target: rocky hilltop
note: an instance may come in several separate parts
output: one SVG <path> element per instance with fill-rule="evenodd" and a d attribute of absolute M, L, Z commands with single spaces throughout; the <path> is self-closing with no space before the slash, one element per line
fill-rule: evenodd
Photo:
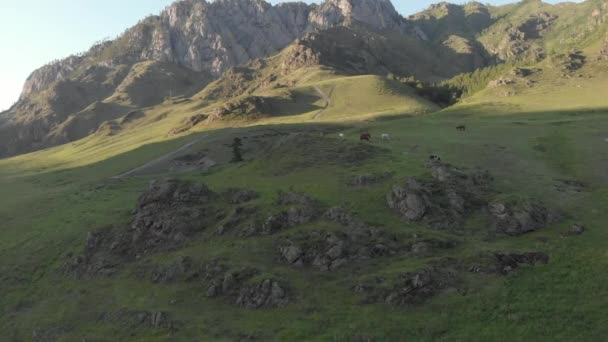
<path fill-rule="evenodd" d="M 203 0 L 180 0 L 168 7 L 158 16 L 148 17 L 115 40 L 99 44 L 80 57 L 74 56 L 36 70 L 28 79 L 23 90 L 22 99 L 46 88 L 54 82 L 69 78 L 73 72 L 84 65 L 93 63 L 111 67 L 148 60 L 173 63 L 197 71 L 208 71 L 216 77 L 231 67 L 245 63 L 252 59 L 267 56 L 277 52 L 305 34 L 320 29 L 356 22 L 363 23 L 376 30 L 401 29 L 404 19 L 397 13 L 390 0 L 328 0 L 320 5 L 309 5 L 302 3 L 285 3 L 274 6 L 262 0 L 221 0 L 210 2 Z"/>

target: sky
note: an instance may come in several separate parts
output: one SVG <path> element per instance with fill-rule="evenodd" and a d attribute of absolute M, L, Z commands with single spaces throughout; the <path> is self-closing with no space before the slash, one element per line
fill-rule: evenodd
<path fill-rule="evenodd" d="M 25 80 L 33 70 L 53 60 L 87 50 L 95 42 L 104 38 L 116 36 L 149 14 L 157 14 L 174 0 L 39 0 L 17 1 L 0 0 L 0 41 L 4 49 L 0 55 L 0 111 L 9 108 L 18 98 Z M 400 13 L 406 16 L 424 9 L 439 0 L 393 0 L 393 3 Z M 502 4 L 511 2 L 515 0 L 489 0 L 493 4 Z M 271 3 L 282 2 L 278 0 L 270 0 Z M 464 1 L 451 1 L 457 3 Z M 309 0 L 305 2 L 317 2 Z"/>

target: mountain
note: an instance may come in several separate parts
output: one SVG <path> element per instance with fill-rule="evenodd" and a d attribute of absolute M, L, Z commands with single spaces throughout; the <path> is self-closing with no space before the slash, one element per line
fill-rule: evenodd
<path fill-rule="evenodd" d="M 552 5 L 530 0 L 503 6 L 439 3 L 406 19 L 396 14 L 389 1 L 329 1 L 316 5 L 217 0 L 176 2 L 156 17 L 149 17 L 117 38 L 34 72 L 18 104 L 0 115 L 0 178 L 0 341 L 505 341 L 602 341 L 606 339 L 608 206 L 608 0 Z"/>
<path fill-rule="evenodd" d="M 222 0 L 211 2 L 200 0 L 177 1 L 157 16 L 146 18 L 116 39 L 97 44 L 84 54 L 70 57 L 43 67 L 33 72 L 26 82 L 19 102 L 2 116 L 7 117 L 2 129 L 0 155 L 11 155 L 31 151 L 86 136 L 97 125 L 86 125 L 69 139 L 58 139 L 48 134 L 71 117 L 76 117 L 94 102 L 112 102 L 113 116 L 100 112 L 98 121 L 110 120 L 125 114 L 136 106 L 149 106 L 162 102 L 163 89 L 148 89 L 150 101 L 132 103 L 125 97 L 118 103 L 109 97 L 133 77 L 138 77 L 137 63 L 148 61 L 174 64 L 184 75 L 189 69 L 206 75 L 195 80 L 176 78 L 174 84 L 192 82 L 200 91 L 212 77 L 217 77 L 231 67 L 246 63 L 254 58 L 269 56 L 282 49 L 308 32 L 358 21 L 376 30 L 400 29 L 403 21 L 389 1 L 329 0 L 319 6 L 300 3 L 290 3 L 273 6 L 261 0 Z M 185 86 L 170 90 L 172 95 L 189 95 Z"/>
<path fill-rule="evenodd" d="M 302 67 L 323 66 L 343 75 L 395 74 L 433 83 L 448 79 L 459 74 L 514 60 L 542 60 L 548 55 L 593 45 L 602 39 L 607 16 L 606 1 L 590 0 L 580 4 L 549 5 L 536 0 L 529 0 L 516 4 L 496 7 L 474 2 L 463 5 L 440 3 L 406 19 L 399 15 L 389 0 L 327 0 L 320 4 L 286 3 L 273 6 L 262 0 L 182 0 L 172 4 L 158 15 L 146 18 L 114 40 L 100 42 L 86 52 L 47 65 L 33 72 L 27 80 L 19 101 L 8 111 L 0 114 L 0 157 L 25 153 L 77 140 L 95 132 L 102 123 L 120 118 L 134 111 L 162 104 L 167 97 L 189 97 L 201 91 L 213 80 L 225 79 L 232 68 L 281 53 L 286 67 L 274 78 L 285 76 Z M 254 89 L 249 80 L 241 79 L 241 88 Z"/>

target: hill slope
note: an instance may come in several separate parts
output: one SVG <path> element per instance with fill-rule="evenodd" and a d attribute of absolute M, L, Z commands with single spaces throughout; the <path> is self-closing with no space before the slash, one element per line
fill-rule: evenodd
<path fill-rule="evenodd" d="M 371 30 L 358 21 L 306 35 L 270 57 L 252 60 L 218 75 L 193 71 L 175 63 L 147 60 L 113 70 L 90 68 L 21 101 L 14 110 L 25 111 L 23 131 L 1 131 L 7 151 L 24 137 L 36 137 L 38 151 L 0 160 L 0 330 L 6 340 L 71 341 L 311 340 L 316 341 L 482 341 L 523 340 L 602 340 L 606 334 L 605 308 L 608 303 L 606 251 L 608 190 L 608 38 L 594 30 L 551 53 L 557 35 L 588 25 L 591 17 L 602 27 L 603 1 L 552 6 L 533 1 L 500 7 L 437 5 L 407 21 L 369 21 L 392 31 Z M 506 19 L 525 34 L 530 13 L 548 12 L 535 18 L 543 36 L 526 41 L 521 54 L 499 67 L 464 74 L 440 84 L 420 84 L 406 75 L 428 80 L 447 79 L 479 57 L 500 60 L 499 52 L 488 51 Z M 444 109 L 421 96 L 450 86 L 466 91 L 467 97 Z M 361 7 L 339 7 L 353 1 L 330 1 L 318 7 L 290 5 L 336 16 Z M 453 48 L 469 57 L 444 65 L 439 63 Z M 42 126 L 45 115 L 57 110 L 66 115 L 52 125 Z M 44 150 L 46 133 L 58 145 Z M 536 59 L 537 47 L 547 51 L 546 58 Z M 364 131 L 372 134 L 371 142 L 359 141 Z M 187 6 L 204 2 L 188 0 L 173 6 Z M 377 1 L 377 9 L 384 11 L 389 2 Z M 246 3 L 220 0 L 221 6 Z M 0 123 L 15 119 L 3 112 Z M 446 55 L 431 55 L 439 45 Z M 237 149 L 244 161 L 236 162 Z"/>
<path fill-rule="evenodd" d="M 533 76 L 538 88 L 517 87 L 517 93 L 498 101 L 494 88 L 476 94 L 465 103 L 433 115 L 381 120 L 345 122 L 337 115 L 340 124 L 319 122 L 220 129 L 174 139 L 160 133 L 168 127 L 160 121 L 137 134 L 95 135 L 74 144 L 0 161 L 0 183 L 6 196 L 0 197 L 0 213 L 4 223 L 0 245 L 2 298 L 1 329 L 14 340 L 37 339 L 178 340 L 202 339 L 323 340 L 334 339 L 423 340 L 501 340 L 507 331 L 513 339 L 535 339 L 546 334 L 555 340 L 602 339 L 606 293 L 602 285 L 608 266 L 603 260 L 606 216 L 602 209 L 608 197 L 606 138 L 606 104 L 602 94 L 607 78 L 606 62 L 592 62 L 579 72 L 594 72 L 595 78 L 569 78 L 542 86 L 550 71 Z M 407 220 L 385 200 L 406 177 L 414 177 L 421 187 L 434 187 L 431 203 L 441 200 L 443 184 L 426 164 L 431 153 L 460 168 L 450 189 L 463 196 L 468 209 L 461 214 L 448 214 L 429 204 L 427 218 Z M 195 195 L 181 199 L 180 209 L 204 208 L 215 215 L 188 216 L 191 220 L 210 219 L 178 236 L 170 229 L 159 235 L 131 240 L 141 228 L 139 215 L 154 215 L 142 204 L 151 201 L 166 220 L 182 221 L 157 199 L 150 181 L 169 177 L 205 183 L 210 189 L 190 187 Z M 485 205 L 498 202 L 539 216 L 523 223 L 533 230 L 504 232 Z M 299 91 L 335 86 L 356 95 L 347 84 L 384 84 L 378 77 L 334 78 L 298 87 Z M 193 140 L 195 144 L 164 162 L 120 180 L 110 178 L 180 148 Z M 478 174 L 487 191 L 470 184 L 464 191 L 457 178 L 474 174 L 477 167 L 492 174 L 492 180 Z M 230 144 L 235 136 L 243 139 L 245 163 L 230 164 Z M 587 84 L 587 100 L 575 102 L 582 92 L 562 100 L 572 81 Z M 359 131 L 391 134 L 392 141 L 358 142 Z M 135 243 L 129 248 L 140 255 L 122 254 L 122 234 Z M 587 227 L 581 236 L 567 234 L 574 223 Z M 218 164 L 210 169 L 200 161 L 209 158 Z M 553 218 L 547 222 L 538 206 L 547 209 Z M 445 226 L 443 214 L 460 223 Z M 280 221 L 284 211 L 296 221 Z M 196 202 L 201 195 L 210 196 L 210 202 Z M 468 127 L 465 133 L 454 128 L 463 123 Z M 569 109 L 557 108 L 570 101 Z M 184 108 L 193 103 L 172 105 Z"/>
<path fill-rule="evenodd" d="M 263 1 L 217 1 L 190 0 L 177 2 L 166 8 L 160 15 L 146 18 L 114 40 L 99 43 L 86 52 L 48 65 L 33 72 L 26 83 L 20 101 L 6 113 L 2 113 L 2 155 L 7 156 L 29 152 L 77 139 L 96 130 L 104 122 L 150 104 L 163 102 L 163 96 L 188 96 L 195 89 L 200 92 L 211 79 L 219 78 L 232 67 L 246 65 L 254 59 L 269 57 L 288 47 L 307 59 L 305 63 L 323 65 L 343 74 L 395 74 L 415 77 L 426 82 L 439 82 L 463 72 L 469 72 L 498 63 L 520 60 L 541 60 L 552 54 L 563 53 L 572 48 L 581 49 L 599 45 L 606 31 L 607 10 L 605 1 L 595 0 L 573 5 L 550 5 L 537 1 L 525 1 L 518 4 L 496 7 L 475 3 L 459 6 L 441 3 L 407 19 L 398 15 L 389 0 L 327 0 L 318 6 L 292 3 L 273 6 Z M 120 96 L 119 85 L 125 81 L 145 92 L 143 83 L 132 83 L 127 76 L 150 71 L 150 79 L 162 80 L 169 85 L 151 92 L 149 100 L 133 102 L 128 108 L 114 107 L 118 112 L 92 112 L 86 109 L 98 102 L 110 102 Z M 80 115 L 88 125 L 77 134 L 56 133 Z M 171 69 L 201 73 L 185 87 L 170 88 L 183 82 L 183 72 L 174 73 Z M 163 62 L 165 67 L 153 71 L 139 70 L 140 62 Z"/>

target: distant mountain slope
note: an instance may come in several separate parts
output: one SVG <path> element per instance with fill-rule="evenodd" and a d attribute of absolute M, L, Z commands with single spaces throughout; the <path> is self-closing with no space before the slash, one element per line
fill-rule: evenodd
<path fill-rule="evenodd" d="M 174 3 L 157 16 L 148 17 L 114 40 L 98 43 L 88 51 L 45 66 L 33 72 L 26 82 L 20 100 L 8 111 L 0 114 L 0 157 L 30 152 L 81 138 L 97 130 L 103 122 L 122 117 L 132 111 L 161 103 L 168 97 L 190 96 L 200 92 L 207 104 L 254 92 L 267 86 L 292 87 L 304 76 L 296 71 L 304 67 L 321 66 L 341 75 L 384 74 L 393 73 L 402 76 L 412 76 L 428 82 L 435 82 L 505 61 L 524 60 L 540 61 L 551 55 L 567 52 L 570 48 L 599 50 L 607 30 L 608 0 L 589 0 L 579 4 L 567 3 L 552 5 L 533 0 L 497 7 L 474 2 L 462 6 L 440 3 L 407 19 L 400 16 L 389 0 L 327 0 L 320 4 L 288 3 L 273 6 L 262 0 L 182 0 Z M 264 61 L 271 66 L 255 68 L 251 62 L 273 56 L 285 49 L 277 58 Z M 282 64 L 268 62 L 280 59 Z M 212 80 L 219 80 L 206 89 Z"/>
<path fill-rule="evenodd" d="M 397 13 L 389 0 L 328 0 L 320 5 L 306 5 L 302 3 L 290 3 L 273 6 L 262 0 L 222 0 L 211 2 L 200 0 L 182 0 L 174 3 L 157 16 L 146 18 L 116 39 L 98 44 L 85 53 L 53 63 L 34 71 L 25 84 L 20 101 L 4 115 L 7 119 L 0 131 L 0 156 L 12 155 L 40 149 L 57 143 L 47 135 L 69 117 L 80 112 L 96 101 L 103 101 L 114 93 L 129 73 L 138 72 L 131 69 L 140 61 L 153 61 L 176 64 L 181 67 L 217 77 L 230 67 L 246 63 L 253 58 L 268 56 L 277 52 L 308 32 L 333 26 L 361 22 L 372 30 L 402 30 L 404 19 Z M 206 82 L 197 84 L 199 90 L 203 88 Z M 175 91 L 172 95 L 187 95 Z"/>

